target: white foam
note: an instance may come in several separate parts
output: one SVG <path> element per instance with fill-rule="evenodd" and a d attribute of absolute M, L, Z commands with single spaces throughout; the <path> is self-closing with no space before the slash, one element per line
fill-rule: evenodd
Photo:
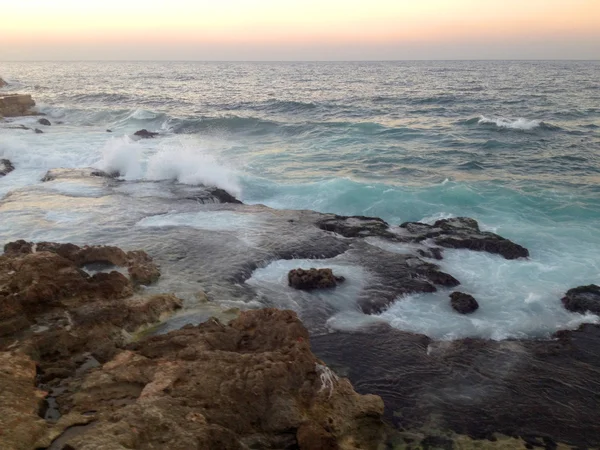
<path fill-rule="evenodd" d="M 523 118 L 519 118 L 515 120 L 512 120 L 500 117 L 501 118 L 488 118 L 482 115 L 478 122 L 480 124 L 494 124 L 499 127 L 503 128 L 525 130 L 531 130 L 538 127 L 542 124 L 542 120 L 530 120 Z"/>
<path fill-rule="evenodd" d="M 132 141 L 128 136 L 117 138 L 112 138 L 107 142 L 102 150 L 102 157 L 101 161 L 95 164 L 96 167 L 109 173 L 118 172 L 125 180 L 136 180 L 142 178 L 143 172 L 141 162 L 141 148 Z"/>
<path fill-rule="evenodd" d="M 260 295 L 265 295 L 272 301 L 277 302 L 277 306 L 283 308 L 290 308 L 299 312 L 306 308 L 313 309 L 332 308 L 337 311 L 358 311 L 357 302 L 360 293 L 368 278 L 368 274 L 360 267 L 341 263 L 334 257 L 333 259 L 317 260 L 304 259 L 278 260 L 263 268 L 256 269 L 251 278 L 245 282 L 254 287 Z M 334 289 L 329 289 L 309 291 L 300 291 L 288 286 L 288 275 L 289 271 L 297 268 L 309 269 L 314 268 L 331 268 L 336 276 L 342 276 L 347 279 Z"/>
<path fill-rule="evenodd" d="M 444 260 L 439 262 L 442 269 L 459 279 L 462 284 L 454 289 L 471 294 L 478 300 L 480 307 L 474 314 L 462 315 L 451 309 L 449 294 L 452 290 L 442 289 L 432 294 L 417 294 L 398 299 L 390 308 L 378 316 L 397 328 L 408 331 L 425 334 L 433 338 L 447 340 L 468 337 L 479 337 L 499 340 L 508 338 L 545 337 L 561 329 L 572 329 L 585 322 L 600 323 L 598 316 L 576 314 L 566 311 L 559 300 L 566 290 L 565 283 L 565 268 L 534 260 L 506 260 L 499 256 L 480 252 L 447 249 L 444 253 Z M 574 286 L 578 284 L 574 273 L 569 281 Z M 405 248 L 401 246 L 397 252 L 405 252 Z"/>

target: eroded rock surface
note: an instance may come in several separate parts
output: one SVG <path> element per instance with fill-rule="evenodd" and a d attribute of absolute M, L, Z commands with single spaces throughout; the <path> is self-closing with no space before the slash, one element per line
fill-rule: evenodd
<path fill-rule="evenodd" d="M 72 412 L 96 411 L 97 425 L 68 442 L 75 449 L 110 448 L 119 445 L 142 449 L 166 443 L 173 449 L 206 448 L 240 449 L 251 448 L 288 448 L 315 449 L 319 448 L 376 449 L 381 439 L 383 404 L 378 396 L 358 396 L 346 379 L 337 378 L 311 353 L 307 332 L 293 312 L 269 309 L 246 312 L 227 326 L 213 320 L 196 327 L 190 326 L 166 335 L 149 338 L 132 345 L 101 368 L 90 373 L 75 393 L 66 394 L 63 403 L 69 404 Z M 115 412 L 115 404 L 123 406 Z"/>
<path fill-rule="evenodd" d="M 448 248 L 464 249 L 487 252 L 500 255 L 507 259 L 514 259 L 528 257 L 530 252 L 520 245 L 493 233 L 481 231 L 478 223 L 474 219 L 462 217 L 447 219 L 443 219 L 436 222 L 432 225 L 416 222 L 406 222 L 399 226 L 410 233 L 412 239 L 419 242 L 430 239 L 437 245 Z"/>
<path fill-rule="evenodd" d="M 332 288 L 344 281 L 344 277 L 335 276 L 330 268 L 318 269 L 312 268 L 308 270 L 300 269 L 293 269 L 288 274 L 288 285 L 296 289 L 303 290 L 321 289 Z"/>
<path fill-rule="evenodd" d="M 570 311 L 580 313 L 585 313 L 590 312 L 594 314 L 600 315 L 600 287 L 593 284 L 586 286 L 582 286 L 575 288 L 569 290 L 562 299 L 562 302 L 565 308 Z"/>
<path fill-rule="evenodd" d="M 36 115 L 39 114 L 31 109 L 35 106 L 35 102 L 30 95 L 18 94 L 0 94 L 0 117 L 12 117 L 21 116 Z"/>
<path fill-rule="evenodd" d="M 460 292 L 453 292 L 450 296 L 451 301 L 451 305 L 453 309 L 462 314 L 469 314 L 475 312 L 479 308 L 479 304 L 473 296 Z"/>
<path fill-rule="evenodd" d="M 0 177 L 4 176 L 11 172 L 15 169 L 13 165 L 10 160 L 6 159 L 0 159 Z"/>

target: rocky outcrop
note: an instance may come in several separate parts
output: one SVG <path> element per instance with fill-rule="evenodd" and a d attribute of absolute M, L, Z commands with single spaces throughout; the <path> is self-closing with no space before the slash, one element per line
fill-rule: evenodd
<path fill-rule="evenodd" d="M 226 326 L 214 320 L 196 327 L 191 326 L 162 336 L 151 337 L 132 345 L 101 368 L 90 373 L 75 392 L 59 396 L 59 403 L 69 404 L 71 414 L 95 411 L 96 425 L 68 442 L 73 449 L 111 448 L 121 445 L 142 449 L 168 444 L 169 449 L 208 448 L 239 449 L 253 448 L 346 449 L 376 449 L 381 440 L 383 404 L 378 396 L 358 396 L 347 380 L 338 378 L 311 353 L 307 332 L 293 312 L 267 309 L 246 312 Z"/>
<path fill-rule="evenodd" d="M 6 159 L 0 159 L 0 177 L 2 177 L 13 171 L 15 169 L 13 165 L 10 160 Z"/>
<path fill-rule="evenodd" d="M 288 285 L 296 289 L 303 290 L 308 290 L 329 288 L 333 288 L 345 280 L 344 277 L 336 276 L 333 273 L 332 269 L 327 268 L 319 269 L 312 268 L 308 270 L 300 269 L 291 270 L 288 274 Z"/>
<path fill-rule="evenodd" d="M 328 215 L 325 218 L 318 221 L 317 226 L 323 230 L 332 232 L 348 238 L 377 236 L 382 237 L 395 237 L 389 230 L 389 224 L 377 217 Z"/>
<path fill-rule="evenodd" d="M 154 138 L 160 134 L 156 132 L 151 132 L 145 129 L 141 129 L 143 130 L 136 131 L 134 134 L 135 137 L 142 139 L 147 139 Z"/>
<path fill-rule="evenodd" d="M 478 223 L 474 219 L 462 217 L 439 220 L 432 225 L 416 222 L 407 222 L 400 225 L 406 231 L 405 240 L 410 235 L 410 239 L 420 242 L 430 239 L 437 245 L 443 247 L 487 252 L 500 255 L 509 260 L 528 257 L 530 252 L 520 245 L 493 233 L 481 231 Z"/>
<path fill-rule="evenodd" d="M 39 114 L 31 109 L 35 106 L 35 102 L 30 95 L 18 94 L 0 94 L 0 117 L 10 117 L 23 116 L 36 115 Z"/>
<path fill-rule="evenodd" d="M 570 311 L 580 313 L 591 313 L 600 315 L 600 287 L 593 284 L 586 286 L 582 286 L 569 290 L 562 299 L 562 302 L 565 308 Z"/>
<path fill-rule="evenodd" d="M 38 120 L 38 123 L 41 125 L 47 126 L 51 126 L 51 122 L 47 119 L 46 118 L 42 118 Z"/>
<path fill-rule="evenodd" d="M 41 181 L 45 182 L 52 181 L 60 179 L 77 179 L 91 177 L 109 178 L 113 178 L 119 174 L 110 174 L 104 171 L 98 169 L 92 168 L 80 168 L 78 169 L 52 169 L 47 172 L 44 176 Z"/>
<path fill-rule="evenodd" d="M 2 88 L 8 85 L 8 84 L 5 80 L 0 77 L 0 88 Z"/>
<path fill-rule="evenodd" d="M 454 292 L 450 294 L 451 304 L 452 308 L 458 312 L 462 314 L 469 314 L 475 312 L 479 308 L 479 304 L 473 296 L 460 292 Z"/>
<path fill-rule="evenodd" d="M 23 449 L 46 447 L 80 449 L 113 448 L 221 448 L 225 449 L 288 448 L 377 449 L 382 439 L 383 402 L 378 396 L 356 394 L 348 380 L 339 378 L 311 353 L 308 332 L 293 312 L 270 309 L 245 312 L 226 326 L 215 319 L 163 335 L 134 339 L 135 333 L 146 324 L 154 323 L 181 306 L 181 301 L 172 295 L 143 296 L 135 291 L 135 278 L 152 279 L 152 261 L 143 251 L 125 252 L 115 247 L 94 246 L 16 241 L 6 245 L 0 266 L 0 448 Z M 90 265 L 99 263 L 131 269 L 129 278 L 117 271 L 89 273 Z"/>

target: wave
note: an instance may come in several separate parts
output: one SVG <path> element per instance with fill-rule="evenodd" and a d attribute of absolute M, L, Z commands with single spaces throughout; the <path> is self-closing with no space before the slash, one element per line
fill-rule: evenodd
<path fill-rule="evenodd" d="M 524 118 L 510 119 L 501 117 L 495 118 L 489 118 L 485 116 L 481 116 L 476 118 L 472 118 L 462 122 L 463 123 L 469 125 L 475 125 L 491 126 L 500 129 L 509 129 L 526 131 L 530 131 L 539 128 L 549 130 L 558 130 L 560 127 L 547 123 L 541 120 L 532 120 Z"/>
<path fill-rule="evenodd" d="M 124 180 L 146 180 L 150 181 L 171 180 L 186 184 L 212 186 L 223 189 L 237 197 L 241 196 L 241 189 L 236 172 L 232 169 L 218 163 L 212 155 L 206 154 L 201 148 L 169 147 L 163 148 L 153 153 L 143 153 L 143 148 L 127 136 L 120 138 L 113 138 L 103 147 L 101 160 L 95 163 L 94 167 L 110 173 L 118 173 Z"/>

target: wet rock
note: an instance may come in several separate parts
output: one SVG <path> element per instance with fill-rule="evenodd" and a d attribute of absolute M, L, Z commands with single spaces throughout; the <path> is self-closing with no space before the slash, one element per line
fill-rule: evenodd
<path fill-rule="evenodd" d="M 34 115 L 39 114 L 31 109 L 35 106 L 35 102 L 30 95 L 16 94 L 0 94 L 0 117 L 12 117 Z"/>
<path fill-rule="evenodd" d="M 538 436 L 550 449 L 553 442 L 581 448 L 598 448 L 600 444 L 600 423 L 597 419 L 597 406 L 600 399 L 600 381 L 597 375 L 600 370 L 600 325 L 587 324 L 574 331 L 562 331 L 560 339 L 507 340 L 499 341 L 469 338 L 452 341 L 434 341 L 425 336 L 401 331 L 382 325 L 358 332 L 325 334 L 311 337 L 312 350 L 329 365 L 350 367 L 349 378 L 362 394 L 368 392 L 382 396 L 386 405 L 386 416 L 398 429 L 409 430 L 436 425 L 475 439 L 488 439 L 498 433 L 511 436 Z M 474 441 L 468 446 L 455 445 L 455 448 L 488 448 L 485 440 L 478 447 Z M 504 448 L 521 448 L 506 443 Z"/>
<path fill-rule="evenodd" d="M 479 308 L 479 304 L 473 296 L 460 292 L 454 292 L 450 294 L 451 305 L 455 310 L 461 314 L 469 314 L 475 312 Z"/>
<path fill-rule="evenodd" d="M 399 226 L 412 234 L 411 238 L 418 242 L 431 238 L 435 244 L 447 248 L 466 249 L 498 254 L 510 260 L 529 256 L 529 251 L 520 245 L 493 233 L 481 231 L 478 224 L 474 219 L 463 217 L 444 219 L 438 221 L 431 225 L 415 222 L 406 222 Z"/>
<path fill-rule="evenodd" d="M 35 128 L 34 131 L 36 134 L 43 134 L 43 131 L 37 128 Z"/>
<path fill-rule="evenodd" d="M 381 442 L 383 404 L 379 397 L 358 395 L 347 380 L 338 378 L 311 353 L 307 332 L 293 312 L 267 309 L 245 312 L 227 326 L 212 320 L 198 326 L 189 326 L 166 335 L 151 337 L 132 345 L 98 370 L 89 373 L 76 392 L 66 394 L 58 400 L 70 406 L 70 412 L 96 411 L 96 425 L 67 442 L 74 449 L 97 448 L 112 448 L 119 443 L 138 448 L 166 445 L 173 449 L 202 448 L 298 448 L 304 450 L 319 448 L 349 448 L 376 449 Z M 315 443 L 327 447 L 314 447 Z"/>
<path fill-rule="evenodd" d="M 154 138 L 160 134 L 156 132 L 151 132 L 145 129 L 141 129 L 143 130 L 136 131 L 133 135 L 139 138 L 144 139 Z"/>
<path fill-rule="evenodd" d="M 52 169 L 48 171 L 42 179 L 43 182 L 52 181 L 59 179 L 79 179 L 89 177 L 114 178 L 119 174 L 110 174 L 104 171 L 98 169 L 92 168 L 68 169 L 64 169 Z"/>
<path fill-rule="evenodd" d="M 419 255 L 423 257 L 438 260 L 443 260 L 442 249 L 435 247 L 430 247 L 426 249 L 418 249 L 417 251 Z"/>
<path fill-rule="evenodd" d="M 4 176 L 11 172 L 15 169 L 12 163 L 7 159 L 0 159 L 0 177 Z"/>
<path fill-rule="evenodd" d="M 383 237 L 395 237 L 389 230 L 389 226 L 386 222 L 379 218 L 362 216 L 349 216 L 327 215 L 317 222 L 317 226 L 323 230 L 333 232 L 348 238 L 376 236 Z"/>
<path fill-rule="evenodd" d="M 226 191 L 222 189 L 218 188 L 211 188 L 210 193 L 222 203 L 242 204 L 242 202 Z"/>
<path fill-rule="evenodd" d="M 308 270 L 298 269 L 291 270 L 288 274 L 288 285 L 296 289 L 305 290 L 332 288 L 345 280 L 344 277 L 339 277 L 334 275 L 332 269 L 327 268 L 319 269 L 312 268 Z"/>
<path fill-rule="evenodd" d="M 8 83 L 0 77 L 0 88 L 2 88 L 8 85 Z"/>
<path fill-rule="evenodd" d="M 106 132 L 111 133 L 112 133 L 112 130 L 108 129 L 107 128 Z"/>
<path fill-rule="evenodd" d="M 18 125 L 13 125 L 5 127 L 8 129 L 26 130 L 30 131 L 32 129 L 29 127 L 25 127 L 27 126 L 20 124 L 16 124 Z"/>
<path fill-rule="evenodd" d="M 47 119 L 46 118 L 42 118 L 38 120 L 38 123 L 41 125 L 47 126 L 51 126 L 51 122 Z"/>
<path fill-rule="evenodd" d="M 565 308 L 570 311 L 584 314 L 585 313 L 590 312 L 594 314 L 600 315 L 600 287 L 593 284 L 586 286 L 582 286 L 569 290 L 562 299 L 562 302 Z"/>

